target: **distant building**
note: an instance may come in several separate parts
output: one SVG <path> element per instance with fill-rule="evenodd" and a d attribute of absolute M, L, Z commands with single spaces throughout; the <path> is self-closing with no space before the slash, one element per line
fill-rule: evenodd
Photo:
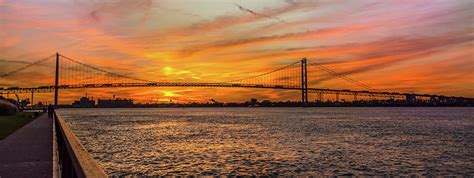
<path fill-rule="evenodd" d="M 264 100 L 261 102 L 261 106 L 268 107 L 273 105 L 273 103 L 269 100 Z"/>
<path fill-rule="evenodd" d="M 115 99 L 109 99 L 105 100 L 99 99 L 98 102 L 98 107 L 103 108 L 120 108 L 133 107 L 133 100 L 131 99 L 124 99 L 116 98 L 118 99 L 113 98 Z"/>
<path fill-rule="evenodd" d="M 249 102 L 250 104 L 250 106 L 258 106 L 258 100 L 254 98 L 251 98 Z"/>
<path fill-rule="evenodd" d="M 406 102 L 410 104 L 415 104 L 417 102 L 416 95 L 412 94 L 408 94 L 407 96 L 406 94 Z"/>
<path fill-rule="evenodd" d="M 82 97 L 81 97 L 79 101 L 74 101 L 72 105 L 74 107 L 88 108 L 95 107 L 95 100 L 92 99 L 94 98 Z"/>

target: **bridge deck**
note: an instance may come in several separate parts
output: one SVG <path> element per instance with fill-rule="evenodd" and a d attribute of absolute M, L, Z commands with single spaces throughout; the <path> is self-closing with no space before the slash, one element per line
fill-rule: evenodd
<path fill-rule="evenodd" d="M 228 83 L 191 83 L 169 82 L 149 82 L 147 83 L 120 83 L 98 84 L 85 84 L 63 85 L 59 85 L 58 88 L 62 90 L 67 89 L 97 88 L 115 88 L 138 87 L 210 87 L 233 88 L 258 88 L 267 89 L 290 90 L 301 90 L 301 86 L 279 85 L 270 85 L 250 84 Z M 459 99 L 467 99 L 463 97 L 447 96 L 440 95 L 420 94 L 409 93 L 387 92 L 376 91 L 358 90 L 336 89 L 308 88 L 308 92 L 313 93 L 333 94 L 346 95 L 371 96 L 376 97 L 404 98 L 409 95 L 413 96 L 422 97 L 435 97 Z M 0 94 L 29 93 L 45 93 L 54 92 L 54 86 L 39 86 L 41 87 L 22 88 L 16 87 L 4 88 L 0 88 Z"/>

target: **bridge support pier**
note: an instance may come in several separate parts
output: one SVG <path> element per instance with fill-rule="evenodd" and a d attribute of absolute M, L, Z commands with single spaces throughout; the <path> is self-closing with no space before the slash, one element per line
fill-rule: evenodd
<path fill-rule="evenodd" d="M 304 57 L 301 61 L 301 77 L 302 81 L 301 87 L 302 85 L 301 91 L 302 89 L 301 102 L 301 106 L 303 107 L 307 106 L 308 102 L 308 89 L 307 82 L 308 84 L 307 77 L 307 59 L 305 58 Z"/>

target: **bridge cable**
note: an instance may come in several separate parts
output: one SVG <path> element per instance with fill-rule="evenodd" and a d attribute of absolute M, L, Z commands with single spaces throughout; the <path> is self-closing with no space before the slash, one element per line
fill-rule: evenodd
<path fill-rule="evenodd" d="M 133 77 L 123 75 L 110 72 L 93 66 L 85 64 L 68 57 L 61 54 L 58 54 L 62 57 L 80 65 L 88 68 L 91 69 L 105 73 L 108 75 L 115 77 L 127 78 L 128 79 L 139 81 L 150 83 L 148 82 L 154 82 L 152 81 L 146 80 Z M 89 71 L 88 73 L 90 73 Z"/>
<path fill-rule="evenodd" d="M 333 75 L 343 79 L 349 82 L 362 87 L 368 90 L 373 91 L 378 91 L 367 85 L 353 79 L 346 76 L 347 75 L 341 74 L 322 65 L 318 63 L 311 61 L 309 61 L 310 65 L 312 66 L 316 66 L 325 71 Z"/>
<path fill-rule="evenodd" d="M 29 68 L 40 64 L 54 57 L 55 55 L 56 54 L 49 56 L 45 58 L 38 60 L 34 62 L 18 68 L 14 70 L 4 74 L 0 75 L 0 77 L 7 77 L 19 72 L 20 72 Z"/>
<path fill-rule="evenodd" d="M 233 83 L 242 81 L 251 79 L 255 79 L 255 78 L 263 76 L 280 71 L 287 69 L 291 69 L 290 68 L 295 66 L 293 65 L 300 63 L 300 61 L 298 61 L 293 63 L 292 63 L 284 67 L 279 68 L 271 71 L 254 76 L 233 80 L 222 82 L 220 83 Z"/>

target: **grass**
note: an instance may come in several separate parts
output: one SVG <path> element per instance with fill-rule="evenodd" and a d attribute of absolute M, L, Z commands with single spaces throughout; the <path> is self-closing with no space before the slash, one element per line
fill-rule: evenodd
<path fill-rule="evenodd" d="M 0 116 L 0 140 L 4 139 L 5 138 L 9 135 L 17 130 L 31 121 L 35 119 L 35 113 L 22 112 L 18 112 L 17 114 L 9 116 Z"/>

